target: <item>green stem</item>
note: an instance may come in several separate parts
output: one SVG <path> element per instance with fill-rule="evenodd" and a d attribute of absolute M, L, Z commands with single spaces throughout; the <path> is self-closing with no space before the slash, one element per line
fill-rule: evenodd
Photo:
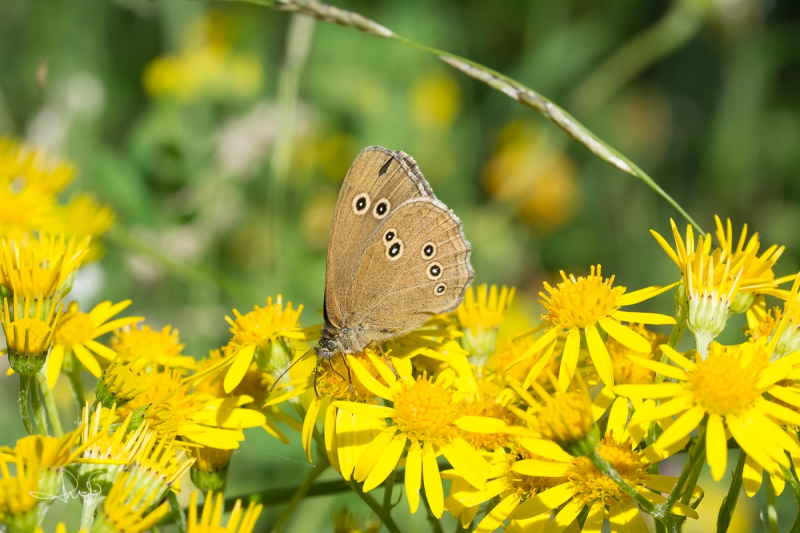
<path fill-rule="evenodd" d="M 290 517 L 296 507 L 308 493 L 311 488 L 319 477 L 326 471 L 329 465 L 326 453 L 318 453 L 318 463 L 308 474 L 301 485 L 297 488 L 276 522 L 272 529 L 273 533 L 278 533 L 284 526 Z"/>
<path fill-rule="evenodd" d="M 95 516 L 96 509 L 104 498 L 103 498 L 93 494 L 84 498 L 81 514 L 80 531 L 91 531 Z"/>
<path fill-rule="evenodd" d="M 47 421 L 44 407 L 39 395 L 37 380 L 33 379 L 32 375 L 29 382 L 31 385 L 30 390 L 31 404 L 36 422 L 38 433 L 44 436 L 48 436 Z"/>
<path fill-rule="evenodd" d="M 391 511 L 392 507 L 392 503 L 393 491 L 397 470 L 394 470 L 388 477 L 384 483 L 384 488 L 383 507 L 387 512 Z"/>
<path fill-rule="evenodd" d="M 705 459 L 705 441 L 706 421 L 704 420 L 699 427 L 698 438 L 689 454 L 687 461 L 672 490 L 668 496 L 666 501 L 659 505 L 659 510 L 661 514 L 667 513 L 668 514 L 677 501 L 684 493 L 684 489 L 688 484 L 687 482 L 693 474 L 697 464 L 701 462 Z M 688 489 L 690 495 L 693 490 L 694 486 L 693 484 Z"/>
<path fill-rule="evenodd" d="M 797 477 L 793 471 L 784 467 L 781 467 L 785 478 L 793 493 L 798 507 L 798 511 L 794 522 L 790 531 L 790 533 L 800 533 L 800 483 L 797 478 Z"/>
<path fill-rule="evenodd" d="M 658 513 L 655 505 L 641 496 L 637 490 L 629 484 L 626 480 L 622 478 L 613 466 L 594 449 L 587 456 L 596 468 L 602 473 L 611 479 L 627 494 L 632 498 L 648 513 L 654 516 Z"/>
<path fill-rule="evenodd" d="M 767 520 L 770 529 L 770 533 L 778 533 L 779 531 L 778 527 L 775 490 L 770 476 L 766 476 L 767 513 Z"/>
<path fill-rule="evenodd" d="M 29 387 L 31 379 L 31 376 L 19 375 L 19 387 L 18 406 L 22 421 L 25 428 L 29 435 L 33 435 L 35 432 L 30 416 L 28 408 L 28 403 Z"/>
<path fill-rule="evenodd" d="M 363 492 L 362 487 L 353 480 L 346 481 L 346 482 L 352 491 L 360 497 L 378 517 L 386 528 L 391 533 L 400 533 L 399 529 L 392 518 L 390 512 L 385 511 L 377 501 L 368 494 Z"/>
<path fill-rule="evenodd" d="M 427 518 L 430 525 L 433 533 L 444 533 L 440 522 L 433 513 L 427 498 L 428 497 L 422 498 L 425 505 L 427 512 Z"/>
<path fill-rule="evenodd" d="M 169 490 L 167 493 L 167 500 L 169 504 L 172 516 L 177 527 L 179 533 L 186 533 L 188 528 L 186 516 L 182 507 L 178 501 L 177 496 L 173 491 Z"/>
<path fill-rule="evenodd" d="M 279 2 L 272 2 L 268 0 L 227 0 L 277 7 L 282 10 L 295 12 L 327 22 L 355 28 L 370 35 L 391 39 L 402 44 L 436 56 L 451 66 L 503 93 L 517 102 L 534 110 L 560 128 L 576 141 L 583 145 L 595 155 L 619 169 L 643 181 L 653 190 L 671 205 L 704 236 L 703 230 L 682 207 L 647 174 L 630 160 L 606 143 L 563 109 L 548 99 L 515 80 L 482 65 L 459 56 L 418 43 L 397 34 L 385 27 L 359 14 L 319 2 L 306 0 L 283 0 Z"/>
<path fill-rule="evenodd" d="M 703 14 L 689 2 L 677 1 L 672 3 L 672 9 L 657 22 L 629 40 L 598 66 L 573 93 L 571 99 L 574 108 L 585 114 L 590 114 L 596 111 L 626 84 L 649 66 L 671 53 L 690 40 L 702 26 Z"/>
<path fill-rule="evenodd" d="M 38 372 L 37 377 L 40 391 L 41 391 L 48 417 L 53 428 L 54 434 L 57 437 L 62 437 L 64 433 L 58 412 L 52 392 L 47 383 L 46 377 L 43 372 Z"/>
<path fill-rule="evenodd" d="M 744 451 L 740 450 L 738 461 L 734 472 L 728 492 L 722 503 L 719 510 L 717 522 L 717 533 L 723 533 L 727 532 L 737 503 L 742 484 L 742 477 L 746 456 Z"/>
<path fill-rule="evenodd" d="M 78 410 L 81 411 L 85 405 L 85 401 L 83 387 L 80 372 L 80 367 L 76 365 L 77 366 L 67 373 L 74 399 L 78 405 Z"/>
<path fill-rule="evenodd" d="M 667 345 L 673 349 L 680 341 L 685 331 L 688 317 L 688 308 L 684 306 L 673 327 Z M 646 437 L 646 444 L 649 446 L 656 442 L 658 435 L 659 427 L 655 421 L 650 423 Z M 665 377 L 658 372 L 654 378 L 654 383 L 662 383 Z M 663 364 L 668 364 L 668 359 L 663 352 L 659 361 Z M 658 473 L 658 464 L 651 465 L 651 473 Z M 656 399 L 655 403 L 658 407 L 660 400 Z"/>

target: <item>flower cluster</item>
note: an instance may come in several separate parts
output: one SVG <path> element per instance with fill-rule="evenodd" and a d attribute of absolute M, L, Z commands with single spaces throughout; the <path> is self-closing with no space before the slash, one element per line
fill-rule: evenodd
<path fill-rule="evenodd" d="M 764 471 L 772 490 L 779 494 L 787 483 L 800 487 L 792 467 L 800 452 L 800 277 L 777 277 L 772 270 L 784 249 L 775 245 L 762 252 L 757 234 L 734 239 L 732 224 L 717 220 L 716 247 L 711 236 L 680 233 L 673 222 L 674 247 L 656 232 L 654 236 L 680 270 L 660 285 L 630 291 L 597 265 L 543 284 L 541 321 L 509 336 L 505 315 L 514 304 L 515 289 L 482 285 L 469 289 L 460 307 L 391 342 L 371 344 L 364 352 L 317 360 L 312 349 L 321 327 L 301 327 L 302 308 L 277 296 L 245 313 L 232 309 L 228 342 L 200 360 L 185 354 L 179 330 L 125 314 L 132 301 L 103 302 L 86 311 L 69 298 L 73 278 L 92 253 L 89 229 L 77 223 L 54 232 L 44 222 L 18 219 L 0 230 L 0 318 L 11 370 L 19 380 L 19 412 L 29 436 L 0 451 L 0 528 L 14 533 L 35 533 L 66 475 L 72 479 L 82 502 L 81 529 L 91 533 L 144 532 L 169 519 L 185 523 L 187 531 L 221 531 L 223 509 L 233 509 L 224 531 L 252 533 L 263 506 L 223 501 L 230 466 L 246 434 L 259 427 L 283 443 L 295 442 L 317 467 L 295 491 L 276 529 L 326 468 L 338 472 L 345 488 L 355 489 L 389 530 L 397 530 L 391 515 L 396 491 L 403 490 L 411 514 L 423 507 L 434 520 L 449 512 L 465 531 L 602 531 L 648 531 L 648 514 L 667 531 L 680 531 L 684 521 L 705 512 L 697 476 L 706 463 L 715 482 L 725 475 L 729 447 L 739 447 L 741 457 L 735 480 L 752 496 L 759 490 Z M 0 142 L 0 176 L 13 194 L 56 194 L 72 176 L 65 166 L 43 167 L 36 152 Z M 52 391 L 59 382 L 71 388 L 81 413 L 76 426 L 64 432 Z M 738 344 L 724 345 L 716 341 L 735 314 L 745 314 L 748 325 Z M 637 305 L 674 290 L 675 315 L 640 310 Z M 176 495 L 190 483 L 206 495 L 200 517 L 194 491 L 184 512 Z M 658 463 L 670 457 L 684 464 L 680 476 L 661 475 Z M 344 509 L 336 517 L 336 530 L 358 530 L 357 521 Z M 696 341 L 693 347 L 677 349 L 686 328 Z M 94 391 L 83 391 L 87 372 L 95 379 Z M 731 505 L 718 511 L 723 524 L 730 521 Z M 784 300 L 768 311 L 767 298 Z M 377 528 L 372 516 L 362 529 Z M 383 506 L 371 493 L 381 489 Z M 794 280 L 791 290 L 779 287 Z"/>

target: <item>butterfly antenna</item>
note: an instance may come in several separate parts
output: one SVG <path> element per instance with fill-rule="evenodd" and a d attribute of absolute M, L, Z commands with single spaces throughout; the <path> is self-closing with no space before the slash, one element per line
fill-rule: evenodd
<path fill-rule="evenodd" d="M 276 379 L 273 383 L 269 390 L 270 395 L 280 380 L 298 363 L 305 358 L 306 355 L 317 348 L 317 346 L 314 346 L 307 351 L 300 357 L 290 364 Z"/>
<path fill-rule="evenodd" d="M 340 352 L 340 355 L 344 364 L 345 368 L 347 369 L 348 379 L 349 388 L 351 393 L 355 394 L 354 388 L 353 388 L 350 368 L 347 362 L 344 354 Z"/>

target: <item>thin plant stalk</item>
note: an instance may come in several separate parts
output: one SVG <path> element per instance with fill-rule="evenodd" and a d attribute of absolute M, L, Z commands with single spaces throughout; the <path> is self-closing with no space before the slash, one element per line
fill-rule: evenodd
<path fill-rule="evenodd" d="M 798 509 L 795 520 L 789 533 L 800 533 L 800 484 L 795 473 L 791 470 L 781 466 L 786 481 L 793 493 Z"/>
<path fill-rule="evenodd" d="M 39 395 L 37 380 L 31 376 L 29 379 L 31 404 L 39 435 L 48 436 L 47 419 L 44 406 Z"/>
<path fill-rule="evenodd" d="M 313 0 L 282 0 L 273 2 L 266 0 L 221 0 L 225 1 L 238 1 L 271 7 L 312 17 L 326 22 L 354 28 L 374 36 L 390 39 L 407 46 L 435 55 L 451 66 L 503 93 L 519 103 L 534 110 L 553 123 L 597 156 L 621 170 L 643 181 L 653 190 L 671 205 L 703 235 L 703 230 L 682 207 L 647 174 L 630 160 L 597 136 L 562 108 L 543 96 L 515 80 L 480 64 L 453 54 L 415 42 L 396 33 L 382 25 L 355 12 L 342 9 Z"/>
<path fill-rule="evenodd" d="M 90 494 L 83 498 L 83 504 L 81 514 L 80 531 L 91 531 L 95 516 L 95 513 L 98 506 L 105 498 L 92 494 Z"/>
<path fill-rule="evenodd" d="M 182 507 L 178 501 L 177 496 L 171 489 L 167 493 L 167 501 L 169 502 L 170 510 L 179 533 L 186 533 L 188 528 L 186 515 Z"/>
<path fill-rule="evenodd" d="M 384 483 L 384 490 L 383 507 L 387 512 L 391 511 L 392 507 L 392 501 L 393 491 L 397 470 L 394 470 L 388 477 Z"/>
<path fill-rule="evenodd" d="M 776 505 L 776 496 L 774 487 L 770 476 L 766 476 L 766 485 L 767 507 L 766 515 L 770 533 L 779 533 L 777 512 Z"/>
<path fill-rule="evenodd" d="M 273 533 L 278 533 L 285 525 L 296 507 L 308 493 L 311 488 L 319 477 L 326 471 L 330 464 L 325 453 L 318 453 L 318 461 L 314 468 L 310 471 L 302 483 L 294 493 L 279 517 L 272 529 Z"/>
<path fill-rule="evenodd" d="M 719 510 L 717 522 L 717 533 L 723 533 L 727 532 L 738 501 L 739 494 L 741 489 L 743 470 L 746 458 L 746 453 L 742 450 L 740 450 L 738 461 L 732 477 L 728 492 L 721 505 Z"/>
<path fill-rule="evenodd" d="M 52 391 L 47 384 L 46 377 L 43 372 L 39 372 L 36 376 L 42 396 L 47 414 L 55 436 L 61 438 L 64 433 Z"/>
<path fill-rule="evenodd" d="M 29 435 L 33 435 L 35 432 L 30 416 L 28 408 L 28 399 L 31 377 L 32 376 L 27 376 L 19 375 L 19 387 L 18 406 L 22 421 L 25 428 Z"/>
<path fill-rule="evenodd" d="M 432 533 L 444 533 L 439 519 L 434 515 L 429 503 L 427 497 L 422 498 L 426 508 L 428 521 L 431 525 Z"/>
<path fill-rule="evenodd" d="M 400 530 L 392 518 L 390 512 L 385 511 L 379 503 L 371 496 L 367 493 L 364 493 L 360 485 L 351 479 L 346 482 L 352 491 L 362 499 L 378 517 L 386 529 L 391 533 L 400 533 Z"/>

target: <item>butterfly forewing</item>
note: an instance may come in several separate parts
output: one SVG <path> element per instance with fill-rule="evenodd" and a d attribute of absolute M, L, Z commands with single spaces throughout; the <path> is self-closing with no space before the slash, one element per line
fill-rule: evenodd
<path fill-rule="evenodd" d="M 372 235 L 377 227 L 393 214 L 395 209 L 409 199 L 425 197 L 435 198 L 428 184 L 419 172 L 413 159 L 401 152 L 393 152 L 378 146 L 372 146 L 364 149 L 353 162 L 342 185 L 334 214 L 328 246 L 325 292 L 325 317 L 328 322 L 337 327 L 345 327 L 353 313 L 353 308 L 345 305 L 344 298 Z"/>

